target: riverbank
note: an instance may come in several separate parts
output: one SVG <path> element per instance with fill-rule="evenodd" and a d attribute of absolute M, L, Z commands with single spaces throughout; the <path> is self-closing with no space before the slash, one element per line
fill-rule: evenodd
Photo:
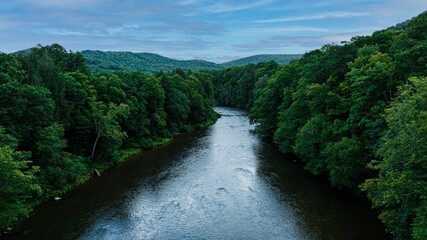
<path fill-rule="evenodd" d="M 224 115 L 212 127 L 188 134 L 180 134 L 167 144 L 142 153 L 123 162 L 116 167 L 104 171 L 101 177 L 92 178 L 69 193 L 60 201 L 50 201 L 42 204 L 32 216 L 21 225 L 18 232 L 3 237 L 8 240 L 83 239 L 87 240 L 98 239 L 292 239 L 296 240 L 309 239 L 384 239 L 384 229 L 369 206 L 354 197 L 331 188 L 328 183 L 306 172 L 300 165 L 279 152 L 273 145 L 264 141 L 253 131 L 254 127 L 242 111 L 228 108 L 215 108 Z"/>
<path fill-rule="evenodd" d="M 35 204 L 56 197 L 71 190 L 77 185 L 87 180 L 89 175 L 115 165 L 130 155 L 166 142 L 178 131 L 189 131 L 203 126 L 215 118 L 212 108 L 214 97 L 212 83 L 209 79 L 203 79 L 201 73 L 186 72 L 179 70 L 167 73 L 158 73 L 150 75 L 137 72 L 117 72 L 113 74 L 92 74 L 86 70 L 83 57 L 78 53 L 69 52 L 57 43 L 50 46 L 38 46 L 21 55 L 7 54 L 0 53 L 0 74 L 3 79 L 0 83 L 1 96 L 0 101 L 0 166 L 0 232 L 29 215 Z M 46 66 L 46 59 L 52 59 Z"/>
<path fill-rule="evenodd" d="M 220 116 L 219 114 L 215 112 L 211 119 L 202 124 L 191 125 L 187 125 L 183 127 L 180 131 L 170 135 L 171 136 L 167 138 L 163 138 L 156 140 L 153 144 L 151 148 L 139 149 L 123 149 L 118 152 L 120 156 L 116 161 L 108 162 L 108 164 L 93 164 L 88 167 L 88 172 L 80 177 L 74 182 L 65 186 L 61 189 L 49 192 L 42 198 L 38 199 L 26 207 L 32 209 L 29 214 L 25 217 L 20 219 L 16 223 L 12 225 L 7 227 L 3 232 L 0 232 L 0 237 L 3 234 L 13 233 L 15 229 L 19 227 L 22 223 L 24 221 L 33 214 L 34 209 L 41 204 L 50 201 L 55 201 L 62 200 L 63 196 L 67 194 L 86 182 L 90 179 L 95 177 L 102 177 L 103 172 L 109 169 L 116 167 L 124 163 L 129 159 L 146 151 L 152 150 L 166 145 L 171 143 L 174 139 L 175 135 L 179 135 L 185 133 L 190 133 L 204 129 L 214 124 Z"/>

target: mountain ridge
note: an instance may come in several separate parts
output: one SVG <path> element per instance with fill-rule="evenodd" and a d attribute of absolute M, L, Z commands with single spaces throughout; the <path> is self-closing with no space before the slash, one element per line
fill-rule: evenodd
<path fill-rule="evenodd" d="M 231 67 L 242 66 L 249 64 L 256 64 L 262 62 L 267 62 L 274 61 L 280 64 L 286 64 L 293 60 L 301 58 L 302 54 L 262 54 L 254 55 L 233 60 L 220 64 L 204 60 L 195 59 L 187 60 L 180 60 L 167 57 L 155 53 L 145 52 L 117 51 L 85 50 L 79 51 L 85 59 L 85 62 L 90 72 L 95 73 L 110 73 L 118 71 L 128 72 L 137 71 L 145 73 L 168 72 L 172 71 L 178 68 L 188 71 L 207 70 L 219 70 Z M 33 48 L 29 48 L 18 51 L 12 54 L 19 55 L 25 55 L 30 54 Z"/>
<path fill-rule="evenodd" d="M 219 64 L 203 60 L 179 60 L 167 57 L 154 53 L 140 52 L 142 53 L 136 53 L 128 51 L 111 51 L 89 50 L 85 50 L 80 52 L 84 57 L 89 70 L 94 73 L 106 72 L 123 71 L 127 72 L 132 71 L 138 71 L 146 73 L 153 73 L 161 71 L 169 72 L 179 68 L 186 70 L 191 70 L 195 71 L 200 70 L 219 70 L 235 66 L 241 66 L 252 63 L 275 61 L 280 64 L 285 64 L 295 59 L 301 58 L 302 54 L 266 54 L 256 55 L 234 60 L 225 63 Z"/>
<path fill-rule="evenodd" d="M 278 63 L 279 64 L 286 64 L 295 59 L 299 59 L 304 54 L 258 54 L 233 60 L 220 64 L 221 65 L 225 67 L 241 66 L 249 64 L 255 64 L 261 62 L 265 62 L 274 61 Z"/>

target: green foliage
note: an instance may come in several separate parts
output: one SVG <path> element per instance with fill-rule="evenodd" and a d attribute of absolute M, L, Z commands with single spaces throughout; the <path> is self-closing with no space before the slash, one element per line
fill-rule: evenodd
<path fill-rule="evenodd" d="M 153 147 L 166 141 L 172 137 L 172 132 L 196 129 L 211 124 L 217 118 L 211 107 L 213 103 L 213 86 L 210 78 L 202 78 L 206 73 L 190 73 L 179 69 L 167 74 L 163 73 L 149 76 L 136 72 L 92 75 L 86 71 L 81 54 L 68 52 L 61 46 L 56 44 L 49 46 L 39 46 L 28 51 L 15 54 L 0 54 L 0 232 L 28 215 L 34 205 L 50 197 L 61 195 L 88 178 L 90 172 L 95 168 L 102 170 L 116 163 L 132 152 Z"/>
<path fill-rule="evenodd" d="M 147 117 L 150 125 L 149 132 L 150 135 L 156 138 L 162 138 L 168 135 L 168 132 L 166 128 L 167 124 L 166 119 L 167 116 L 164 110 L 165 92 L 161 85 L 160 80 L 153 76 L 147 77 L 149 78 L 144 78 L 142 82 L 143 86 L 142 86 L 145 92 L 144 101 L 146 107 L 147 113 Z"/>
<path fill-rule="evenodd" d="M 75 157 L 68 153 L 63 151 L 67 145 L 66 141 L 64 138 L 64 130 L 63 126 L 56 123 L 52 124 L 52 125 L 41 130 L 35 144 L 35 150 L 33 151 L 34 159 L 34 163 L 41 168 L 38 174 L 39 181 L 42 185 L 42 189 L 45 191 L 45 195 L 55 195 L 70 189 L 70 187 L 84 175 L 87 174 L 87 169 L 84 158 L 79 157 Z"/>
<path fill-rule="evenodd" d="M 44 127 L 51 125 L 54 119 L 54 102 L 52 101 L 50 92 L 46 88 L 13 82 L 3 84 L 0 84 L 0 92 L 2 93 L 0 96 L 0 124 L 10 131 L 20 142 L 19 150 L 20 149 L 27 151 L 32 150 L 34 139 L 38 132 Z"/>
<path fill-rule="evenodd" d="M 409 21 L 408 26 L 408 35 L 413 39 L 419 40 L 423 40 L 423 41 L 427 40 L 427 10 L 416 17 Z"/>
<path fill-rule="evenodd" d="M 299 71 L 299 66 L 297 62 L 293 62 L 280 68 L 271 78 L 264 77 L 260 78 L 258 82 L 256 82 L 256 87 L 254 91 L 255 99 L 253 106 L 250 110 L 250 115 L 251 121 L 259 123 L 257 130 L 267 136 L 273 136 L 274 132 L 279 126 L 277 125 L 279 116 L 278 108 L 283 109 L 289 106 L 294 88 L 296 87 L 294 83 L 300 78 Z"/>
<path fill-rule="evenodd" d="M 63 134 L 64 130 L 63 126 L 56 123 L 43 129 L 39 133 L 37 139 L 35 143 L 35 149 L 34 153 L 38 161 L 37 165 L 44 167 L 50 166 L 55 164 L 55 161 L 62 158 L 62 151 L 66 146 L 66 142 L 63 138 Z"/>
<path fill-rule="evenodd" d="M 0 127 L 0 229 L 4 229 L 14 223 L 23 218 L 28 216 L 32 208 L 28 202 L 40 192 L 40 188 L 36 181 L 35 175 L 38 170 L 38 167 L 28 167 L 31 162 L 28 160 L 29 154 L 17 151 L 14 150 L 17 140 L 5 133 L 4 127 Z"/>
<path fill-rule="evenodd" d="M 103 144 L 108 144 L 108 147 L 102 147 L 103 152 L 98 154 L 97 159 L 101 159 L 102 154 L 104 161 L 115 161 L 117 149 L 119 149 L 122 143 L 123 139 L 127 137 L 126 133 L 122 131 L 119 120 L 123 118 L 126 118 L 130 110 L 128 105 L 124 104 L 117 105 L 113 103 L 109 103 L 109 105 L 106 105 L 102 102 L 97 101 L 92 103 L 91 107 L 92 111 L 93 122 L 96 134 L 95 140 L 94 141 L 90 158 L 94 158 L 97 145 L 99 140 L 103 137 L 107 138 L 107 142 Z"/>
<path fill-rule="evenodd" d="M 109 73 L 121 71 L 126 72 L 132 72 L 136 71 L 144 73 L 154 73 L 162 71 L 169 72 L 179 68 L 186 70 L 198 70 L 205 69 L 210 70 L 221 69 L 222 67 L 214 63 L 200 60 L 178 60 L 172 59 L 155 54 L 149 53 L 116 52 L 107 52 L 87 50 L 81 52 L 84 57 L 88 67 L 92 73 L 101 73 L 105 72 Z"/>
<path fill-rule="evenodd" d="M 381 212 L 380 217 L 396 239 L 425 239 L 427 226 L 426 185 L 426 128 L 425 115 L 427 63 L 427 11 L 411 20 L 395 27 L 373 33 L 372 36 L 355 37 L 349 42 L 345 42 L 339 45 L 326 45 L 319 49 L 304 54 L 301 58 L 261 76 L 254 74 L 261 66 L 250 65 L 213 72 L 211 76 L 215 87 L 215 99 L 218 104 L 228 105 L 249 109 L 251 121 L 256 124 L 256 130 L 266 136 L 273 139 L 281 151 L 295 154 L 304 163 L 307 170 L 316 175 L 323 175 L 329 179 L 332 185 L 338 188 L 348 188 L 360 195 L 360 185 L 365 182 L 362 187 L 374 204 Z M 398 88 L 405 85 L 399 96 L 395 99 Z M 411 80 L 409 84 L 404 84 L 412 77 L 419 77 Z"/>
<path fill-rule="evenodd" d="M 325 162 L 323 157 L 321 154 L 321 150 L 325 148 L 324 144 L 328 141 L 328 136 L 325 132 L 327 131 L 327 121 L 326 117 L 322 114 L 318 114 L 313 117 L 300 129 L 296 135 L 295 145 L 293 146 L 293 150 L 297 155 L 301 157 L 307 161 L 305 168 L 316 175 L 326 174 L 325 173 L 327 162 Z"/>
<path fill-rule="evenodd" d="M 123 148 L 140 149 L 149 148 L 171 137 L 173 132 L 203 127 L 215 120 L 216 116 L 211 107 L 213 103 L 249 109 L 251 122 L 256 123 L 257 131 L 274 140 L 282 151 L 293 153 L 303 161 L 306 169 L 314 174 L 327 176 L 333 186 L 359 191 L 359 185 L 381 212 L 380 217 L 396 239 L 427 239 L 426 137 L 427 133 L 427 64 L 426 11 L 404 24 L 336 45 L 331 44 L 305 54 L 299 59 L 282 66 L 274 62 L 267 62 L 223 69 L 217 65 L 208 62 L 176 61 L 149 54 L 86 52 L 90 70 L 94 72 L 124 71 L 116 73 L 89 74 L 84 65 L 82 55 L 66 51 L 60 45 L 42 46 L 16 55 L 0 54 L 0 172 L 0 230 L 28 214 L 35 201 L 64 192 L 83 179 L 95 166 L 103 168 L 117 162 Z M 172 70 L 178 66 L 182 68 L 169 73 L 145 74 L 133 71 L 157 72 L 159 68 Z M 222 70 L 193 72 L 186 70 L 199 68 Z M 156 61 L 155 68 L 146 68 L 148 61 Z"/>
<path fill-rule="evenodd" d="M 190 106 L 189 91 L 188 87 L 183 78 L 180 75 L 176 74 L 171 77 L 164 75 L 161 78 L 161 84 L 165 92 L 165 96 L 164 109 L 167 115 L 167 123 L 169 131 L 179 131 L 184 125 L 187 121 L 189 116 L 190 110 Z"/>
<path fill-rule="evenodd" d="M 256 55 L 243 58 L 235 60 L 220 64 L 222 66 L 227 68 L 231 67 L 244 66 L 250 64 L 255 64 L 263 62 L 269 62 L 273 61 L 279 64 L 284 65 L 282 64 L 287 64 L 293 60 L 299 59 L 303 55 L 299 54 L 264 54 L 260 55 Z"/>
<path fill-rule="evenodd" d="M 261 79 L 264 81 L 274 74 L 274 73 L 280 66 L 274 62 L 263 62 L 265 63 L 251 64 L 241 67 L 233 67 L 222 71 L 218 71 L 213 73 L 212 81 L 215 86 L 215 100 L 217 104 L 221 105 L 236 106 L 245 109 L 249 109 L 252 107 L 254 99 L 254 90 L 257 82 Z"/>
<path fill-rule="evenodd" d="M 0 53 L 0 84 L 6 83 L 8 82 L 15 81 L 22 82 L 25 77 L 25 73 L 22 69 L 22 67 L 16 56 L 2 53 Z"/>
<path fill-rule="evenodd" d="M 354 188 L 358 186 L 354 184 L 359 183 L 358 179 L 363 171 L 365 167 L 365 162 L 361 160 L 363 160 L 363 149 L 362 144 L 359 139 L 355 137 L 351 138 L 343 137 L 342 139 L 336 142 L 332 142 L 327 144 L 322 151 L 322 155 L 325 156 L 326 169 L 327 169 L 329 178 L 332 185 L 338 188 L 346 187 L 349 188 Z"/>
<path fill-rule="evenodd" d="M 96 96 L 96 92 L 95 88 L 91 82 L 88 75 L 79 71 L 74 72 L 67 72 L 63 74 L 61 79 L 64 81 L 64 92 L 63 97 L 57 105 L 57 108 L 60 112 L 58 120 L 59 123 L 64 126 L 64 137 L 68 142 L 67 150 L 76 155 L 85 156 L 89 156 L 91 150 L 92 140 L 88 136 L 94 135 L 93 124 L 93 120 L 91 116 L 91 104 L 94 100 L 92 96 Z"/>
<path fill-rule="evenodd" d="M 292 147 L 295 143 L 295 138 L 299 128 L 301 128 L 308 119 L 310 115 L 307 96 L 305 93 L 308 87 L 307 82 L 303 77 L 298 81 L 298 85 L 293 92 L 286 92 L 292 94 L 291 97 L 289 95 L 285 97 L 290 97 L 289 101 L 283 101 L 279 108 L 277 126 L 276 130 L 274 133 L 274 139 L 279 143 L 279 147 L 282 151 L 287 152 L 291 152 Z"/>
<path fill-rule="evenodd" d="M 379 171 L 379 175 L 375 178 L 367 180 L 362 186 L 363 190 L 367 192 L 375 207 L 380 208 L 380 217 L 389 228 L 390 232 L 398 239 L 407 239 L 411 237 L 415 239 L 427 239 L 427 233 L 427 183 L 426 179 L 427 165 L 427 78 L 412 78 L 409 83 L 402 88 L 398 97 L 393 100 L 391 107 L 386 110 L 387 129 L 382 138 L 383 143 L 376 152 L 380 160 L 371 162 L 370 166 Z"/>
<path fill-rule="evenodd" d="M 212 62 L 197 60 L 178 60 L 172 59 L 151 53 L 114 52 L 107 52 L 86 50 L 81 52 L 84 57 L 88 67 L 92 73 L 105 73 L 122 72 L 128 72 L 128 73 L 136 71 L 150 74 L 160 72 L 170 72 L 176 69 L 181 69 L 185 71 L 210 70 L 219 70 L 230 67 L 243 66 L 249 64 L 257 64 L 257 63 L 274 61 L 280 64 L 286 64 L 295 59 L 299 59 L 302 55 L 298 54 L 275 54 L 257 55 L 235 60 L 221 64 L 216 64 Z"/>

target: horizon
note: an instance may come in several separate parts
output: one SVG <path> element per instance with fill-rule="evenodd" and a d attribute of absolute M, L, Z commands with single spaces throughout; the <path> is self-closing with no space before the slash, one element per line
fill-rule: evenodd
<path fill-rule="evenodd" d="M 258 54 L 246 56 L 243 56 L 239 58 L 230 60 L 225 62 L 218 63 L 207 60 L 201 59 L 194 59 L 196 58 L 190 59 L 178 59 L 166 56 L 151 52 L 141 52 L 123 51 L 119 51 L 121 50 L 115 51 L 106 51 L 90 49 L 84 49 L 86 50 L 79 51 L 77 52 L 89 51 L 93 51 L 112 52 L 118 52 L 116 53 L 123 52 L 127 52 L 135 54 L 153 54 L 158 55 L 162 57 L 168 58 L 173 60 L 184 61 L 191 61 L 195 60 L 200 61 L 205 61 L 217 64 L 219 65 L 238 60 L 252 57 L 256 56 L 269 55 L 302 55 L 305 53 L 297 54 L 283 54 L 279 53 L 275 54 Z"/>
<path fill-rule="evenodd" d="M 52 0 L 18 0 L 13 2 L 0 4 L 0 28 L 4 32 L 0 37 L 2 47 L 1 52 L 10 53 L 34 47 L 38 44 L 47 45 L 57 43 L 74 52 L 89 50 L 142 53 L 152 53 L 176 60 L 203 60 L 219 64 L 238 59 L 263 54 L 303 54 L 309 51 L 320 48 L 324 45 L 349 41 L 352 37 L 370 35 L 376 31 L 390 27 L 416 16 L 427 9 L 427 1 L 415 0 L 408 0 L 397 3 L 390 0 L 352 0 L 345 3 L 335 0 L 299 2 L 295 0 L 280 1 L 276 0 L 245 1 L 235 0 L 231 1 L 189 0 L 176 2 L 167 0 L 158 2 L 138 1 L 95 0 L 91 1 L 73 0 L 56 1 Z"/>

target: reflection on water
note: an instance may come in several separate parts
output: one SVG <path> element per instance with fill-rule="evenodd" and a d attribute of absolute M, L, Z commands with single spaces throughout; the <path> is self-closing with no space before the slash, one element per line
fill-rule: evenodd
<path fill-rule="evenodd" d="M 193 134 L 179 136 L 169 145 L 149 151 L 129 160 L 120 166 L 105 172 L 101 178 L 94 178 L 66 196 L 63 201 L 45 203 L 21 228 L 19 233 L 7 236 L 7 239 L 379 239 L 384 238 L 383 228 L 367 205 L 362 204 L 358 199 L 331 189 L 325 181 L 307 174 L 299 165 L 288 159 L 269 144 L 261 141 L 253 132 L 254 125 L 250 125 L 243 111 L 227 108 L 216 108 L 222 115 L 215 125 L 204 131 Z"/>

